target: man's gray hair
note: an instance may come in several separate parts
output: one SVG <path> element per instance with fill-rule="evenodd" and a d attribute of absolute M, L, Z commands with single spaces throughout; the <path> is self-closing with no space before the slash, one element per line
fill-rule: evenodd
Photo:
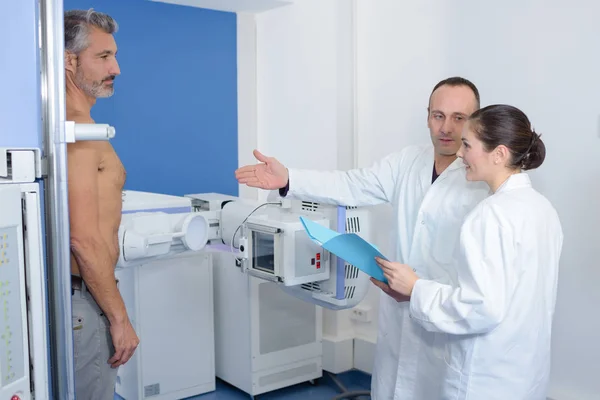
<path fill-rule="evenodd" d="M 88 36 L 91 26 L 113 35 L 118 30 L 118 26 L 115 20 L 107 14 L 99 12 L 90 9 L 88 10 L 70 10 L 65 12 L 64 17 L 64 22 L 65 50 L 69 51 L 77 55 L 79 54 L 89 46 Z"/>

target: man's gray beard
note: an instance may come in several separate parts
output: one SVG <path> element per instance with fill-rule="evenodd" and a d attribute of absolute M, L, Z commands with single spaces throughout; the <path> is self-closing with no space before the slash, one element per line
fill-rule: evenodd
<path fill-rule="evenodd" d="M 78 69 L 75 78 L 75 84 L 87 95 L 94 98 L 106 98 L 111 97 L 114 93 L 114 87 L 103 87 L 103 82 L 99 81 L 85 82 L 81 69 Z"/>

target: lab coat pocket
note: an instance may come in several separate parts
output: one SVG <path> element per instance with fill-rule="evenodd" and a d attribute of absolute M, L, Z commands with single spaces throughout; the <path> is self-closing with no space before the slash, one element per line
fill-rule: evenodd
<path fill-rule="evenodd" d="M 456 259 L 457 241 L 451 238 L 438 234 L 435 239 L 432 248 L 431 257 L 433 262 L 428 265 L 428 274 L 431 275 L 427 278 L 445 283 L 454 281 L 456 270 L 455 265 Z"/>
<path fill-rule="evenodd" d="M 425 343 L 427 343 L 432 355 L 433 355 L 440 360 L 444 358 L 445 346 L 445 334 L 438 332 L 431 332 L 423 330 L 420 336 Z"/>
<path fill-rule="evenodd" d="M 441 229 L 435 232 L 435 238 L 433 246 L 433 252 L 432 256 L 441 264 L 449 264 L 455 261 L 455 253 L 457 250 L 459 244 L 460 224 L 458 220 L 450 217 L 449 226 L 447 229 Z"/>
<path fill-rule="evenodd" d="M 467 361 L 471 341 L 469 340 L 470 336 L 444 334 L 446 337 L 444 349 L 444 360 L 447 366 L 456 372 L 463 373 L 468 369 L 466 361 Z"/>

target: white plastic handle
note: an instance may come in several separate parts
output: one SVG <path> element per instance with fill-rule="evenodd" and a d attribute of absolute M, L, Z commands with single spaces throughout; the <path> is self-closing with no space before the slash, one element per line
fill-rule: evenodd
<path fill-rule="evenodd" d="M 76 123 L 73 121 L 65 121 L 65 141 L 68 143 L 73 143 L 77 141 L 107 141 L 115 137 L 115 128 L 107 124 L 84 124 Z"/>
<path fill-rule="evenodd" d="M 147 238 L 147 246 L 152 245 L 168 243 L 172 242 L 173 238 L 173 235 L 169 234 L 160 234 L 156 235 L 152 235 Z"/>

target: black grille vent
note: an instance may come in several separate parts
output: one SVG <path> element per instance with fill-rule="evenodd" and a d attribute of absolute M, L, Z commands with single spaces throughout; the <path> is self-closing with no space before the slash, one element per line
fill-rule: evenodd
<path fill-rule="evenodd" d="M 319 208 L 319 203 L 313 202 L 303 201 L 302 200 L 301 205 L 302 210 L 313 212 L 316 212 Z"/>
<path fill-rule="evenodd" d="M 360 225 L 360 221 L 358 217 L 351 217 L 346 219 L 346 232 L 349 233 L 357 233 L 361 232 Z"/>
<path fill-rule="evenodd" d="M 345 298 L 347 299 L 351 299 L 354 297 L 355 287 L 356 286 L 346 286 L 345 289 Z"/>
<path fill-rule="evenodd" d="M 359 270 L 358 268 L 354 266 L 349 264 L 345 264 L 345 273 L 346 279 L 357 279 L 359 275 Z"/>
<path fill-rule="evenodd" d="M 301 288 L 305 290 L 311 291 L 320 291 L 320 285 L 318 282 L 314 282 L 312 283 L 306 283 L 301 285 Z"/>

